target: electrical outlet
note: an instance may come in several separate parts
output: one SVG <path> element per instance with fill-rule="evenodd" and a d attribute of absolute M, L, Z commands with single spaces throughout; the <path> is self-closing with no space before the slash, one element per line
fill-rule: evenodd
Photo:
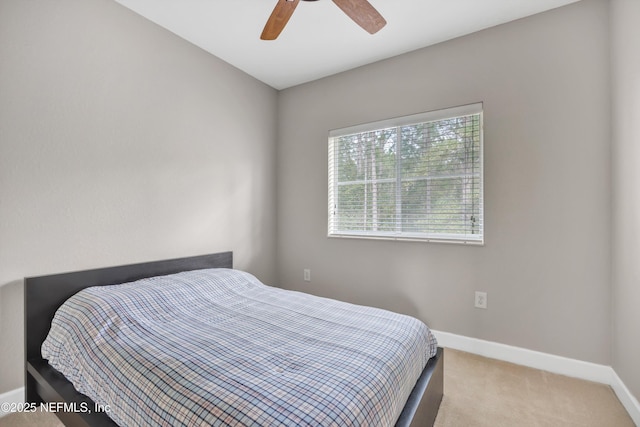
<path fill-rule="evenodd" d="M 311 281 L 311 274 L 310 269 L 304 269 L 303 271 L 303 275 L 304 281 L 309 282 Z"/>
<path fill-rule="evenodd" d="M 487 294 L 486 292 L 476 291 L 475 294 L 475 306 L 476 308 L 487 309 Z"/>

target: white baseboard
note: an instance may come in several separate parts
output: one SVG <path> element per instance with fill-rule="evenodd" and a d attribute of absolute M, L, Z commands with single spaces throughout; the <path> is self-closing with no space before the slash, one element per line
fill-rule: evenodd
<path fill-rule="evenodd" d="M 7 403 L 11 404 L 15 404 L 24 403 L 25 391 L 24 387 L 23 387 L 1 394 L 0 395 L 0 407 Z M 12 412 L 6 411 L 0 408 L 0 419 Z"/>
<path fill-rule="evenodd" d="M 525 366 L 568 376 L 611 385 L 612 371 L 611 367 L 550 354 L 479 339 L 437 331 L 433 331 L 440 345 L 446 347 Z"/>
<path fill-rule="evenodd" d="M 610 385 L 636 425 L 640 427 L 640 405 L 635 397 L 631 393 L 618 376 L 612 367 L 578 360 L 499 343 L 472 338 L 440 331 L 433 330 L 439 345 L 443 347 L 459 350 L 474 354 L 563 375 Z"/>
<path fill-rule="evenodd" d="M 640 426 L 640 404 L 619 377 L 615 371 L 613 371 L 612 378 L 612 382 L 610 385 L 631 417 L 636 426 Z"/>

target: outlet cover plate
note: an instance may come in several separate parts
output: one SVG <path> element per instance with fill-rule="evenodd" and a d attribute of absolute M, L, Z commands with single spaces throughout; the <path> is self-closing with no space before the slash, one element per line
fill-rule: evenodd
<path fill-rule="evenodd" d="M 475 293 L 475 304 L 474 304 L 476 308 L 487 309 L 487 292 L 477 291 Z"/>

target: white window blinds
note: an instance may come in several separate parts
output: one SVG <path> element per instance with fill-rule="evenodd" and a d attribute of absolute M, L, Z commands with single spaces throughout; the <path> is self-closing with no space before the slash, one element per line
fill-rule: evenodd
<path fill-rule="evenodd" d="M 331 131 L 329 135 L 329 236 L 360 237 L 459 242 L 483 244 L 482 103 L 393 119 Z"/>

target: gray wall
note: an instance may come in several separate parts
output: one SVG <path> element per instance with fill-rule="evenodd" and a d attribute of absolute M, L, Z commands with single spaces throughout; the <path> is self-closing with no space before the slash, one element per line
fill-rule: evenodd
<path fill-rule="evenodd" d="M 275 183 L 276 91 L 109 0 L 1 0 L 0 13 L 0 394 L 22 386 L 23 325 L 22 278 L 27 276 L 234 249 L 236 266 L 253 272 L 269 283 L 275 276 Z"/>
<path fill-rule="evenodd" d="M 636 0 L 612 0 L 611 5 L 612 77 L 612 122 L 613 148 L 612 152 L 613 190 L 613 231 L 612 235 L 613 273 L 613 366 L 617 373 L 636 398 L 640 398 L 640 370 L 637 365 L 640 358 L 640 311 L 638 307 L 640 300 L 640 190 L 640 134 L 638 130 L 640 114 L 640 51 L 637 44 L 640 39 L 640 28 L 637 21 L 640 16 L 640 3 Z"/>
<path fill-rule="evenodd" d="M 280 283 L 288 288 L 395 310 L 419 317 L 438 330 L 494 341 L 597 363 L 610 364 L 611 305 L 610 300 L 610 171 L 608 1 L 588 0 L 280 92 L 278 118 L 278 268 Z M 484 101 L 485 143 L 485 247 L 470 247 L 459 245 L 327 238 L 327 130 L 380 119 Z M 488 311 L 473 308 L 474 290 L 488 291 Z M 312 283 L 302 281 L 303 268 L 311 268 Z"/>

